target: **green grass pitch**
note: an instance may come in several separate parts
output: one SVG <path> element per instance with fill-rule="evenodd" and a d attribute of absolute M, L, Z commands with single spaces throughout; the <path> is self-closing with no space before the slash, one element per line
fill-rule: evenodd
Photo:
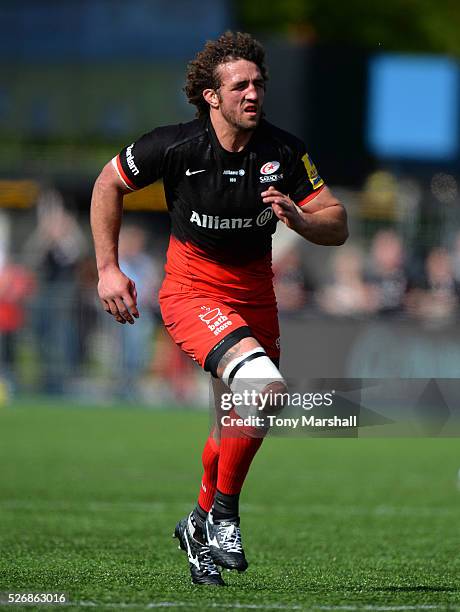
<path fill-rule="evenodd" d="M 242 533 L 250 567 L 245 574 L 223 572 L 229 587 L 222 589 L 191 586 L 185 553 L 178 551 L 171 537 L 175 524 L 195 503 L 201 474 L 201 450 L 208 428 L 208 415 L 185 410 L 177 411 L 18 404 L 0 409 L 0 591 L 67 592 L 73 604 L 64 609 L 145 610 L 165 607 L 169 610 L 393 610 L 456 609 L 460 604 L 460 492 L 455 481 L 460 464 L 459 439 L 347 439 L 271 438 L 265 441 L 253 464 L 241 498 Z M 1 609 L 18 610 L 18 606 Z"/>

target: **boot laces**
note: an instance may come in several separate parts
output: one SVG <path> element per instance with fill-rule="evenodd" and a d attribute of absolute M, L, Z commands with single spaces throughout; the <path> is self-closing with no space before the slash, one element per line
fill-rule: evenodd
<path fill-rule="evenodd" d="M 221 542 L 221 546 L 225 552 L 242 553 L 242 549 L 241 534 L 240 530 L 238 526 L 232 523 L 227 523 L 223 522 L 218 525 L 218 529 Z"/>
<path fill-rule="evenodd" d="M 204 570 L 206 574 L 211 575 L 216 575 L 220 573 L 212 558 L 210 554 L 209 547 L 203 545 L 200 550 L 198 554 L 199 561 L 200 563 L 200 567 Z"/>

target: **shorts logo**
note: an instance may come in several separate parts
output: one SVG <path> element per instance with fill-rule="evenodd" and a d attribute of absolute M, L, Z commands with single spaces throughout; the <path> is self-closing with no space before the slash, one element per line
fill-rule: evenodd
<path fill-rule="evenodd" d="M 232 321 L 225 315 L 221 312 L 220 308 L 214 308 L 212 309 L 207 306 L 202 306 L 201 308 L 203 311 L 198 317 L 202 322 L 206 324 L 209 330 L 217 337 L 223 330 L 232 325 Z"/>
<path fill-rule="evenodd" d="M 272 174 L 278 170 L 280 166 L 280 162 L 276 161 L 266 162 L 261 168 L 260 171 L 261 174 L 266 175 Z"/>
<path fill-rule="evenodd" d="M 259 226 L 263 226 L 271 220 L 274 214 L 272 209 L 270 205 L 269 207 L 265 208 L 258 216 L 256 220 L 256 224 Z"/>
<path fill-rule="evenodd" d="M 206 311 L 199 315 L 199 317 L 204 323 L 209 324 L 217 317 L 219 317 L 223 316 L 221 310 L 218 308 L 211 309 L 208 307 L 201 307 Z"/>

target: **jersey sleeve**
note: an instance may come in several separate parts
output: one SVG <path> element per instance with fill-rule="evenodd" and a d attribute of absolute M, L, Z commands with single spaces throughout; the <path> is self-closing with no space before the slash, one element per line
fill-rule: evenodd
<path fill-rule="evenodd" d="M 172 134 L 170 129 L 164 128 L 158 128 L 146 134 L 131 144 L 123 148 L 119 154 L 112 159 L 112 163 L 116 170 L 120 178 L 127 188 L 133 191 L 140 189 L 154 182 L 163 176 L 164 162 L 165 155 L 168 148 L 172 142 Z"/>
<path fill-rule="evenodd" d="M 318 194 L 324 186 L 324 182 L 319 174 L 313 161 L 306 151 L 304 146 L 297 151 L 295 165 L 290 179 L 289 194 L 292 199 L 298 206 L 302 206 L 306 204 Z"/>

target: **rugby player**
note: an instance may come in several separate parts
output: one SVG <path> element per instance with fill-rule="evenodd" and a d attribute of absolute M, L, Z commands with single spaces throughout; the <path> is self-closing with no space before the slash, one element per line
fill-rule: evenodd
<path fill-rule="evenodd" d="M 197 108 L 197 119 L 188 123 L 158 127 L 127 146 L 105 166 L 95 183 L 91 208 L 91 220 L 99 275 L 98 292 L 104 309 L 120 323 L 134 323 L 138 315 L 135 285 L 118 266 L 118 242 L 124 195 L 162 178 L 171 221 L 171 233 L 164 280 L 159 297 L 164 324 L 177 345 L 212 376 L 217 416 L 216 423 L 207 440 L 202 455 L 204 471 L 196 507 L 188 516 L 178 522 L 174 534 L 187 554 L 193 583 L 223 586 L 219 567 L 244 571 L 248 565 L 242 545 L 239 514 L 239 497 L 247 472 L 268 428 L 264 426 L 238 426 L 241 407 L 231 409 L 232 427 L 222 428 L 220 396 L 226 391 L 243 395 L 246 390 L 256 390 L 258 398 L 274 397 L 273 392 L 287 391 L 279 368 L 279 330 L 271 267 L 271 240 L 278 221 L 317 245 L 342 245 L 348 236 L 345 209 L 322 181 L 302 141 L 269 123 L 262 115 L 267 73 L 263 47 L 248 34 L 227 32 L 215 41 L 209 41 L 188 66 L 185 91 L 189 101 Z M 273 401 L 261 402 L 267 412 L 276 413 L 282 406 Z"/>

